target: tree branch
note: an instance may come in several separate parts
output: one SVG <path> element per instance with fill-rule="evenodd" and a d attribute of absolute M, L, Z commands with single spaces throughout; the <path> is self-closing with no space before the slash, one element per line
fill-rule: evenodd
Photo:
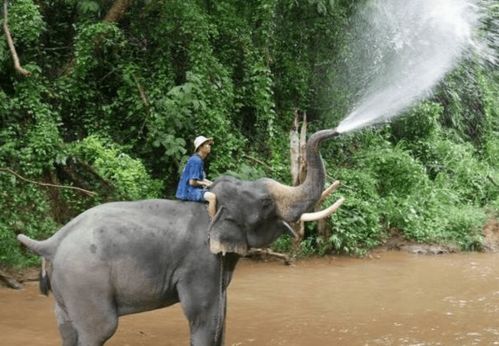
<path fill-rule="evenodd" d="M 273 168 L 264 162 L 258 159 L 253 157 L 246 154 L 243 154 L 243 158 L 244 157 L 253 161 L 263 166 L 268 169 L 268 170 L 273 171 Z"/>
<path fill-rule="evenodd" d="M 79 191 L 91 196 L 98 194 L 95 192 L 76 187 L 69 186 L 55 185 L 57 184 L 43 183 L 39 182 L 28 179 L 20 175 L 16 172 L 8 168 L 0 168 L 0 172 L 6 172 L 11 174 L 15 176 L 24 181 L 42 186 L 58 188 L 71 189 Z"/>
<path fill-rule="evenodd" d="M 22 285 L 16 280 L 11 276 L 1 270 L 0 271 L 0 279 L 5 282 L 8 287 L 15 289 L 21 289 L 22 287 Z"/>
<path fill-rule="evenodd" d="M 21 74 L 26 77 L 31 75 L 31 72 L 28 71 L 21 66 L 13 41 L 8 25 L 8 0 L 4 0 L 3 11 L 4 9 L 4 20 L 3 27 L 11 54 L 14 64 L 15 70 Z"/>
<path fill-rule="evenodd" d="M 487 177 L 488 179 L 493 185 L 498 186 L 499 186 L 499 184 L 494 180 L 492 176 L 488 175 Z"/>
<path fill-rule="evenodd" d="M 140 84 L 138 79 L 135 74 L 132 74 L 134 80 L 136 84 L 139 94 L 144 105 L 147 109 L 149 108 L 150 104 L 147 96 L 144 89 L 141 84 Z"/>
<path fill-rule="evenodd" d="M 247 257 L 254 256 L 267 256 L 274 257 L 280 259 L 284 261 L 284 264 L 289 265 L 291 264 L 291 260 L 289 256 L 288 255 L 272 251 L 271 249 L 266 249 L 254 248 L 250 250 L 247 256 Z"/>

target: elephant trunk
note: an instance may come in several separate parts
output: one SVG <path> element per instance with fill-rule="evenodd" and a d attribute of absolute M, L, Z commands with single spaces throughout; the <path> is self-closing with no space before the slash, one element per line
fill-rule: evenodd
<path fill-rule="evenodd" d="M 321 196 L 325 183 L 325 168 L 319 152 L 319 147 L 322 141 L 328 139 L 338 136 L 339 134 L 336 129 L 329 129 L 316 132 L 311 136 L 307 142 L 306 153 L 307 174 L 304 182 L 298 186 L 294 187 L 281 184 L 268 178 L 267 186 L 274 198 L 280 217 L 288 222 L 296 222 L 302 214 L 314 208 Z"/>

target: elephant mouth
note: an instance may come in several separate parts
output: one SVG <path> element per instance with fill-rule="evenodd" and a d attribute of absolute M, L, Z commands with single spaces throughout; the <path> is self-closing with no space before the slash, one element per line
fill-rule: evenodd
<path fill-rule="evenodd" d="M 226 242 L 222 242 L 210 238 L 210 250 L 213 254 L 217 254 L 221 253 L 225 256 L 226 253 L 236 253 L 242 256 L 243 256 L 247 255 L 248 251 L 248 246 L 245 244 L 234 244 Z"/>

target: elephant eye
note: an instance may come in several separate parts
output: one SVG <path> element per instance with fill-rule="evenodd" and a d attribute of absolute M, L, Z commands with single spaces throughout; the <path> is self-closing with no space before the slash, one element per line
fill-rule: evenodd
<path fill-rule="evenodd" d="M 266 199 L 262 199 L 261 202 L 262 209 L 266 209 L 270 208 L 273 204 L 273 203 L 272 199 L 268 198 L 264 198 Z"/>
<path fill-rule="evenodd" d="M 238 224 L 239 222 L 236 216 L 231 214 L 232 213 L 226 213 L 222 218 L 224 221 L 235 224 Z"/>

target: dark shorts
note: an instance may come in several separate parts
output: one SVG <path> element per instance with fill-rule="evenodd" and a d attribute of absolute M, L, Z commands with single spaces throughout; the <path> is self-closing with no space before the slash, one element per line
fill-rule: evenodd
<path fill-rule="evenodd" d="M 206 191 L 204 189 L 196 188 L 194 189 L 190 189 L 185 197 L 186 198 L 182 198 L 183 200 L 199 202 L 204 202 L 206 201 L 203 196 Z"/>

